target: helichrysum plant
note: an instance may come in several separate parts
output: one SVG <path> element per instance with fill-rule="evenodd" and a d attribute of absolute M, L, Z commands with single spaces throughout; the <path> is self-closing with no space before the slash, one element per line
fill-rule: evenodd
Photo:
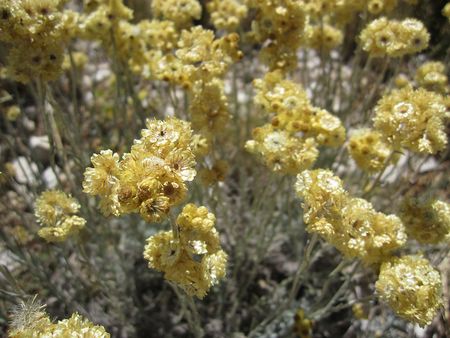
<path fill-rule="evenodd" d="M 215 337 L 445 337 L 449 330 L 449 279 L 450 211 L 448 194 L 450 93 L 448 76 L 450 27 L 450 4 L 437 1 L 399 0 L 0 0 L 0 337 Z"/>

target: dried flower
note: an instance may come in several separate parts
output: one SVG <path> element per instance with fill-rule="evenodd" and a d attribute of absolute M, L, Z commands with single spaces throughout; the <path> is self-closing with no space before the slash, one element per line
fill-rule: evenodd
<path fill-rule="evenodd" d="M 385 302 L 400 316 L 421 326 L 429 325 L 432 321 L 439 307 L 442 307 L 442 284 L 439 272 L 430 265 L 429 261 L 420 256 L 404 256 L 399 258 L 392 258 L 381 265 L 379 277 L 375 285 L 377 293 L 380 299 Z"/>
<path fill-rule="evenodd" d="M 387 165 L 386 161 L 394 150 L 382 138 L 382 134 L 377 131 L 369 129 L 359 129 L 361 130 L 356 130 L 349 140 L 348 149 L 351 156 L 358 166 L 363 170 L 371 173 L 380 171 Z M 397 158 L 393 157 L 391 160 L 392 164 L 396 162 Z"/>
<path fill-rule="evenodd" d="M 400 217 L 405 225 L 408 236 L 409 236 L 415 239 L 420 243 L 427 244 L 436 244 L 440 242 L 450 242 L 450 204 L 438 200 L 432 199 L 423 200 L 416 198 L 406 198 L 402 203 L 400 209 Z"/>
<path fill-rule="evenodd" d="M 141 138 L 135 141 L 130 153 L 125 153 L 119 162 L 119 156 L 110 150 L 102 151 L 99 155 L 95 154 L 90 158 L 95 168 L 87 168 L 84 175 L 83 188 L 87 194 L 101 196 L 100 207 L 105 215 L 113 214 L 117 216 L 129 213 L 139 213 L 147 222 L 161 222 L 167 215 L 171 207 L 183 201 L 187 192 L 186 182 L 192 181 L 196 174 L 194 167 L 196 163 L 194 155 L 190 147 L 192 134 L 189 123 L 174 118 L 170 118 L 165 121 L 147 119 L 146 128 L 141 131 Z"/>
<path fill-rule="evenodd" d="M 448 78 L 446 74 L 445 66 L 442 62 L 430 61 L 421 65 L 417 70 L 416 74 L 415 79 L 418 85 L 430 91 L 434 91 L 443 94 L 445 94 L 448 89 L 447 87 L 448 83 Z"/>
<path fill-rule="evenodd" d="M 157 18 L 161 18 L 172 21 L 179 27 L 186 27 L 191 23 L 193 19 L 199 19 L 201 15 L 201 6 L 199 2 L 195 0 L 153 0 L 151 4 L 153 16 Z"/>
<path fill-rule="evenodd" d="M 444 149 L 447 143 L 447 136 L 445 132 L 445 121 L 449 116 L 446 110 L 442 96 L 422 89 L 414 90 L 410 87 L 406 87 L 402 89 L 394 90 L 380 99 L 375 108 L 374 127 L 382 134 L 384 139 L 395 149 L 401 149 L 402 147 L 415 152 L 433 154 Z"/>
<path fill-rule="evenodd" d="M 399 218 L 394 215 L 387 215 L 375 211 L 370 203 L 363 199 L 350 197 L 343 187 L 341 180 L 328 170 L 319 169 L 312 171 L 306 170 L 297 176 L 296 189 L 297 193 L 303 200 L 304 218 L 308 232 L 317 233 L 334 246 L 347 257 L 357 257 L 368 263 L 375 263 L 381 261 L 393 251 L 406 243 L 406 235 L 404 227 Z"/>
<path fill-rule="evenodd" d="M 44 191 L 36 201 L 35 208 L 35 215 L 39 223 L 44 226 L 38 232 L 39 236 L 50 242 L 58 242 L 66 240 L 69 236 L 76 235 L 85 226 L 86 220 L 73 214 L 78 213 L 80 206 L 77 200 L 67 195 L 61 191 Z"/>
<path fill-rule="evenodd" d="M 360 41 L 363 49 L 373 57 L 379 57 L 383 56 L 398 57 L 419 52 L 428 47 L 430 36 L 422 22 L 415 19 L 409 18 L 402 21 L 390 20 L 383 17 L 373 21 L 360 33 Z"/>
<path fill-rule="evenodd" d="M 33 338 L 56 337 L 77 337 L 100 338 L 109 338 L 110 336 L 101 325 L 95 325 L 88 320 L 76 313 L 72 314 L 71 318 L 62 320 L 55 323 L 51 322 L 46 312 L 42 310 L 46 307 L 41 305 L 34 298 L 26 303 L 22 303 L 13 311 L 10 329 L 8 333 L 8 337 L 13 338 Z"/>
<path fill-rule="evenodd" d="M 215 217 L 212 213 L 209 213 L 206 207 L 197 207 L 192 204 L 187 204 L 176 220 L 176 235 L 173 231 L 161 232 L 148 238 L 143 257 L 149 261 L 149 267 L 165 273 L 164 277 L 169 281 L 173 282 L 185 291 L 189 295 L 203 298 L 212 286 L 225 276 L 225 271 L 227 256 L 220 246 L 218 233 L 214 227 Z"/>

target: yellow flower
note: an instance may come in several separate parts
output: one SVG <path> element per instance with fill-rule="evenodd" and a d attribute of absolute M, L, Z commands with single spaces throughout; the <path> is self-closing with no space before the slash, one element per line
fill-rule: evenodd
<path fill-rule="evenodd" d="M 369 0 L 368 4 L 367 5 L 368 11 L 372 14 L 379 14 L 382 12 L 390 12 L 397 6 L 398 2 L 397 0 Z"/>
<path fill-rule="evenodd" d="M 224 92 L 224 88 L 223 81 L 216 78 L 209 82 L 199 81 L 195 82 L 192 92 L 191 102 L 189 108 L 189 112 L 191 116 L 193 128 L 205 135 L 216 134 L 224 131 L 224 127 L 230 119 L 228 100 Z"/>
<path fill-rule="evenodd" d="M 341 30 L 328 24 L 324 24 L 322 25 L 315 25 L 311 27 L 311 35 L 306 40 L 306 44 L 312 48 L 321 51 L 329 51 L 333 49 L 342 44 L 343 40 L 343 34 Z"/>
<path fill-rule="evenodd" d="M 295 66 L 296 55 L 296 51 L 301 44 L 307 18 L 306 12 L 304 6 L 301 2 L 292 0 L 280 0 L 270 1 L 248 0 L 248 7 L 255 10 L 255 17 L 252 23 L 252 38 L 261 44 L 268 40 L 272 41 L 271 46 L 263 49 L 263 54 L 267 54 L 262 60 L 271 65 L 270 70 L 279 69 L 287 70 Z"/>
<path fill-rule="evenodd" d="M 442 284 L 439 272 L 430 265 L 429 261 L 420 256 L 406 256 L 398 258 L 393 258 L 385 262 L 381 265 L 379 277 L 375 285 L 378 296 L 381 300 L 385 302 L 401 317 L 418 324 L 422 327 L 431 323 L 439 307 L 442 307 Z"/>
<path fill-rule="evenodd" d="M 333 233 L 325 234 L 325 238 L 339 249 L 345 256 L 361 258 L 365 263 L 376 263 L 382 261 L 387 257 L 395 250 L 403 246 L 406 242 L 407 238 L 405 229 L 400 219 L 394 215 L 386 215 L 380 212 L 376 212 L 368 201 L 358 198 L 350 198 L 347 204 L 342 210 L 342 223 L 338 223 L 334 224 Z"/>
<path fill-rule="evenodd" d="M 391 57 L 398 57 L 419 52 L 428 47 L 430 36 L 422 22 L 415 19 L 409 18 L 402 21 L 390 20 L 384 17 L 375 20 L 368 24 L 363 30 L 360 35 L 360 42 L 363 50 L 364 50 L 374 57 L 390 56 Z"/>
<path fill-rule="evenodd" d="M 36 201 L 35 208 L 35 215 L 38 221 L 43 227 L 39 230 L 38 235 L 50 242 L 57 242 L 66 240 L 69 236 L 76 235 L 85 226 L 86 220 L 81 217 L 74 215 L 79 212 L 80 207 L 79 203 L 73 198 L 60 191 L 44 191 Z"/>
<path fill-rule="evenodd" d="M 75 336 L 94 338 L 109 338 L 110 334 L 106 332 L 103 326 L 98 325 L 94 325 L 93 323 L 79 315 L 78 313 L 74 313 L 69 319 L 65 319 L 57 322 L 53 327 L 51 331 L 52 337 L 77 337 Z"/>
<path fill-rule="evenodd" d="M 238 27 L 241 21 L 247 14 L 248 8 L 238 0 L 213 0 L 207 3 L 207 8 L 210 13 L 211 21 L 216 28 L 225 30 L 230 31 L 235 31 Z"/>
<path fill-rule="evenodd" d="M 272 171 L 287 174 L 295 174 L 312 166 L 317 158 L 318 154 L 317 145 L 313 138 L 308 138 L 304 139 L 299 137 L 291 136 L 288 132 L 281 130 L 275 130 L 272 125 L 268 124 L 254 129 L 253 134 L 254 139 L 246 142 L 245 149 L 251 153 L 258 155 L 261 159 Z"/>
<path fill-rule="evenodd" d="M 119 171 L 119 155 L 109 150 L 102 150 L 99 154 L 95 154 L 91 157 L 91 161 L 94 167 L 92 168 L 87 168 L 84 173 L 83 188 L 83 192 L 92 195 L 99 195 L 102 199 L 101 208 L 102 212 L 106 215 L 112 214 L 118 216 L 119 212 L 118 196 L 117 195 L 119 187 L 118 177 Z"/>
<path fill-rule="evenodd" d="M 415 239 L 420 243 L 425 244 L 436 244 L 440 242 L 450 242 L 450 204 L 434 199 L 423 200 L 415 198 L 407 198 L 401 203 L 400 214 L 401 218 L 406 227 L 406 230 L 409 236 Z"/>
<path fill-rule="evenodd" d="M 385 140 L 395 149 L 405 148 L 414 152 L 426 154 L 433 154 L 444 149 L 447 143 L 447 136 L 445 132 L 445 121 L 449 116 L 446 110 L 442 96 L 422 89 L 414 90 L 410 87 L 406 87 L 401 89 L 393 91 L 385 95 L 379 100 L 375 109 L 374 125 L 376 130 L 380 132 Z"/>
<path fill-rule="evenodd" d="M 171 231 L 161 232 L 148 238 L 144 251 L 144 257 L 149 263 L 149 267 L 164 272 L 165 279 L 174 283 L 181 288 L 189 295 L 203 298 L 212 286 L 225 276 L 227 256 L 220 246 L 218 233 L 214 227 L 215 217 L 206 207 L 197 207 L 192 204 L 188 204 L 183 209 L 176 221 L 176 235 Z"/>
<path fill-rule="evenodd" d="M 147 128 L 142 130 L 140 139 L 135 140 L 130 153 L 125 153 L 119 162 L 119 155 L 109 150 L 93 155 L 91 160 L 95 168 L 86 168 L 83 184 L 84 192 L 100 196 L 100 208 L 105 215 L 113 214 L 117 216 L 129 213 L 139 213 L 147 222 L 160 222 L 167 216 L 171 207 L 180 203 L 185 199 L 187 192 L 186 181 L 192 181 L 196 174 L 195 167 L 196 163 L 194 155 L 190 147 L 192 140 L 192 131 L 189 123 L 175 118 L 169 118 L 163 121 L 149 119 L 146 123 Z"/>
<path fill-rule="evenodd" d="M 363 199 L 350 197 L 342 185 L 342 181 L 329 170 L 318 169 L 313 171 L 305 170 L 297 176 L 296 188 L 297 194 L 303 199 L 304 220 L 307 225 L 307 232 L 317 233 L 334 246 L 347 257 L 357 257 L 368 263 L 375 263 L 381 261 L 393 251 L 405 244 L 407 238 L 404 227 L 399 218 L 394 215 L 387 215 L 375 211 L 370 203 Z"/>
<path fill-rule="evenodd" d="M 157 18 L 161 18 L 172 21 L 177 25 L 175 26 L 182 28 L 187 26 L 195 19 L 199 19 L 202 11 L 201 6 L 199 2 L 195 0 L 153 0 L 151 4 L 152 14 Z"/>
<path fill-rule="evenodd" d="M 206 207 L 197 207 L 193 204 L 187 204 L 177 218 L 177 222 L 181 246 L 192 255 L 200 255 L 208 253 L 214 253 L 220 249 L 220 245 L 218 233 L 214 227 L 215 221 L 216 220 L 214 214 L 210 213 Z"/>
<path fill-rule="evenodd" d="M 8 337 L 13 338 L 35 338 L 58 337 L 76 337 L 99 338 L 109 338 L 110 336 L 101 325 L 95 325 L 88 320 L 84 318 L 77 313 L 72 314 L 71 318 L 52 323 L 44 310 L 44 306 L 40 305 L 34 298 L 26 303 L 22 303 L 16 308 L 12 314 L 12 320 L 8 333 Z"/>
<path fill-rule="evenodd" d="M 447 90 L 448 78 L 446 74 L 445 66 L 442 62 L 430 61 L 423 64 L 417 69 L 415 79 L 418 85 L 430 91 L 435 91 L 439 93 L 445 94 Z"/>
<path fill-rule="evenodd" d="M 385 166 L 388 158 L 393 151 L 393 150 L 382 138 L 382 134 L 377 131 L 369 129 L 359 129 L 361 130 L 356 130 L 349 140 L 348 149 L 351 156 L 358 166 L 361 169 L 370 173 L 382 170 Z M 391 161 L 392 163 L 396 162 L 397 158 L 393 157 Z"/>
<path fill-rule="evenodd" d="M 2 1 L 0 4 L 2 15 L 0 22 L 0 40 L 7 43 L 8 47 L 7 54 L 7 73 L 15 80 L 25 83 L 37 78 L 47 81 L 56 79 L 60 73 L 63 60 L 64 46 L 72 36 L 68 33 L 73 25 L 74 12 L 68 11 L 64 13 L 60 11 L 60 0 L 26 1 Z"/>

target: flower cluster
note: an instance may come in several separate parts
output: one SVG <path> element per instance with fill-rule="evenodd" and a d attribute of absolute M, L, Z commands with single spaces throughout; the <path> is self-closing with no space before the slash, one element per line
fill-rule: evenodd
<path fill-rule="evenodd" d="M 161 18 L 172 21 L 180 28 L 188 26 L 195 19 L 200 19 L 202 11 L 200 3 L 196 0 L 152 0 L 151 7 L 153 16 L 156 18 L 161 19 Z"/>
<path fill-rule="evenodd" d="M 49 242 L 58 242 L 65 241 L 69 236 L 76 235 L 85 226 L 86 220 L 83 218 L 76 215 L 80 209 L 80 205 L 75 198 L 69 196 L 61 191 L 56 190 L 52 191 L 44 191 L 35 202 L 35 215 L 38 221 L 43 227 L 39 230 L 38 235 Z"/>
<path fill-rule="evenodd" d="M 247 14 L 248 10 L 246 6 L 237 0 L 229 0 L 225 1 L 221 0 L 213 0 L 207 3 L 207 8 L 209 12 L 211 17 L 211 21 L 216 28 L 224 30 L 231 32 L 236 31 L 241 21 Z"/>
<path fill-rule="evenodd" d="M 277 130 L 270 124 L 253 129 L 253 140 L 246 141 L 245 149 L 251 153 L 258 155 L 272 171 L 288 174 L 295 174 L 312 166 L 316 160 L 319 153 L 317 149 L 317 145 L 313 138 L 308 138 L 304 139 L 290 135 L 286 130 Z"/>
<path fill-rule="evenodd" d="M 43 307 L 33 300 L 22 304 L 13 312 L 10 330 L 8 332 L 8 337 L 13 338 L 27 338 L 31 337 L 35 338 L 54 337 L 78 337 L 101 338 L 109 338 L 110 334 L 106 332 L 103 326 L 95 325 L 75 312 L 69 319 L 61 320 L 55 323 L 52 322 L 45 311 L 43 311 Z"/>
<path fill-rule="evenodd" d="M 149 267 L 164 272 L 165 279 L 174 283 L 185 291 L 188 295 L 197 297 L 201 299 L 206 295 L 210 288 L 225 276 L 227 257 L 226 253 L 221 249 L 218 233 L 214 227 L 215 217 L 205 206 L 198 207 L 193 204 L 187 204 L 177 218 L 174 231 L 161 232 L 148 238 L 143 257 L 149 261 Z"/>
<path fill-rule="evenodd" d="M 80 18 L 78 25 L 79 35 L 85 39 L 94 40 L 99 40 L 105 42 L 106 47 L 111 41 L 111 31 L 116 30 L 119 23 L 123 20 L 130 20 L 133 16 L 132 10 L 125 6 L 121 0 L 99 0 L 101 1 L 92 2 L 90 6 L 85 6 L 85 13 Z"/>
<path fill-rule="evenodd" d="M 303 198 L 304 220 L 307 225 L 307 232 L 317 233 L 348 257 L 357 257 L 368 263 L 376 263 L 381 261 L 393 251 L 403 245 L 406 241 L 406 234 L 402 223 L 399 218 L 394 215 L 387 215 L 375 211 L 369 202 L 363 199 L 351 197 L 342 186 L 342 181 L 329 170 L 318 169 L 313 171 L 305 170 L 297 176 L 296 189 L 298 196 Z"/>
<path fill-rule="evenodd" d="M 400 216 L 406 228 L 409 237 L 416 239 L 419 243 L 426 244 L 436 244 L 440 242 L 450 242 L 450 204 L 445 202 L 433 199 L 423 200 L 416 198 L 406 198 L 402 203 L 400 210 Z"/>
<path fill-rule="evenodd" d="M 380 132 L 370 129 L 361 129 L 354 131 L 349 140 L 348 147 L 349 152 L 352 158 L 361 169 L 370 173 L 381 171 L 388 163 L 386 162 L 393 151 L 389 144 L 384 141 Z M 393 157 L 390 162 L 395 164 L 397 158 Z"/>
<path fill-rule="evenodd" d="M 394 90 L 381 98 L 375 108 L 374 126 L 383 136 L 392 147 L 397 150 L 404 148 L 415 152 L 422 153 L 433 154 L 444 149 L 447 143 L 447 136 L 445 132 L 445 121 L 449 116 L 442 96 L 436 93 L 428 91 L 422 88 L 415 90 L 410 87 Z"/>
<path fill-rule="evenodd" d="M 64 47 L 67 41 L 71 36 L 74 23 L 77 13 L 69 11 L 61 12 L 60 9 L 62 1 L 58 0 L 29 1 L 25 0 L 14 1 L 0 0 L 0 41 L 7 43 L 9 48 L 7 58 L 7 71 L 12 78 L 21 82 L 26 83 L 37 77 L 45 81 L 53 80 L 59 75 L 64 57 Z"/>
<path fill-rule="evenodd" d="M 253 140 L 247 141 L 246 150 L 260 155 L 267 165 L 275 171 L 295 174 L 313 165 L 318 155 L 317 145 L 336 147 L 342 145 L 345 140 L 345 129 L 339 119 L 325 110 L 312 106 L 301 86 L 289 80 L 285 80 L 281 71 L 277 71 L 266 74 L 264 79 L 255 80 L 254 85 L 257 91 L 255 98 L 255 103 L 262 107 L 263 111 L 272 115 L 271 123 L 255 129 L 253 133 Z"/>
<path fill-rule="evenodd" d="M 441 62 L 434 61 L 430 61 L 423 64 L 417 69 L 415 79 L 418 85 L 426 89 L 426 90 L 433 91 L 444 94 L 448 91 L 448 78 L 446 72 L 445 65 Z"/>
<path fill-rule="evenodd" d="M 211 139 L 214 135 L 223 131 L 230 118 L 228 100 L 225 94 L 223 80 L 215 78 L 210 81 L 196 81 L 191 92 L 191 101 L 189 107 L 189 111 L 193 128 L 209 139 Z"/>
<path fill-rule="evenodd" d="M 370 23 L 363 30 L 360 35 L 360 42 L 363 50 L 369 53 L 373 57 L 380 57 L 384 56 L 395 57 L 400 57 L 409 54 L 413 54 L 421 51 L 428 47 L 430 36 L 422 22 L 416 19 L 409 18 L 402 21 L 390 20 L 384 17 L 375 20 Z"/>
<path fill-rule="evenodd" d="M 297 60 L 296 51 L 301 44 L 306 22 L 306 13 L 303 6 L 299 1 L 289 0 L 276 0 L 272 1 L 256 0 L 248 0 L 247 2 L 250 9 L 256 10 L 256 15 L 252 23 L 252 28 L 251 37 L 257 42 L 262 43 L 269 41 L 268 45 L 262 49 L 262 60 L 270 66 L 271 70 L 278 69 L 286 70 L 294 68 Z"/>
<path fill-rule="evenodd" d="M 392 12 L 398 4 L 398 0 L 369 0 L 367 4 L 367 8 L 370 13 L 373 14 L 379 14 L 383 12 Z"/>
<path fill-rule="evenodd" d="M 343 40 L 343 32 L 339 29 L 326 23 L 324 24 L 317 24 L 308 26 L 309 33 L 307 36 L 305 43 L 307 46 L 322 52 L 327 52 L 333 49 L 342 44 Z"/>
<path fill-rule="evenodd" d="M 239 36 L 234 32 L 216 40 L 213 31 L 198 26 L 188 30 L 183 30 L 178 43 L 178 47 L 173 54 L 162 55 L 155 63 L 154 73 L 158 79 L 182 86 L 187 89 L 190 99 L 189 111 L 194 130 L 199 131 L 206 139 L 210 140 L 216 135 L 224 131 L 224 127 L 229 118 L 228 101 L 224 91 L 224 84 L 223 79 L 230 65 L 242 57 L 242 53 L 238 48 Z"/>
<path fill-rule="evenodd" d="M 388 260 L 381 265 L 379 277 L 376 283 L 376 290 L 379 298 L 388 304 L 400 316 L 406 319 L 419 324 L 421 326 L 429 325 L 433 319 L 438 309 L 442 304 L 441 296 L 442 290 L 442 283 L 440 275 L 430 264 L 429 261 L 420 256 L 406 256 L 398 258 L 396 257 Z"/>
<path fill-rule="evenodd" d="M 195 158 L 190 146 L 192 135 L 190 124 L 175 118 L 170 118 L 165 121 L 147 120 L 147 129 L 142 130 L 140 139 L 136 140 L 131 148 L 131 152 L 123 155 L 122 160 L 119 161 L 119 155 L 107 150 L 92 156 L 91 160 L 94 167 L 86 169 L 83 184 L 84 193 L 101 196 L 100 207 L 105 215 L 113 214 L 117 216 L 123 214 L 137 212 L 148 222 L 159 222 L 165 218 L 172 206 L 178 204 L 184 200 L 187 191 L 186 182 L 192 181 L 196 174 L 195 167 Z"/>

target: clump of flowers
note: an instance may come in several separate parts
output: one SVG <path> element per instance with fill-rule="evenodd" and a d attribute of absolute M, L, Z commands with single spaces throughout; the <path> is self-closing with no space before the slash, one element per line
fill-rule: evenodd
<path fill-rule="evenodd" d="M 441 62 L 434 61 L 430 61 L 423 64 L 417 69 L 415 79 L 418 85 L 426 89 L 426 90 L 433 91 L 444 94 L 448 91 L 448 78 L 446 74 L 445 65 Z"/>
<path fill-rule="evenodd" d="M 111 214 L 117 216 L 128 213 L 139 213 L 146 220 L 150 222 L 160 222 L 165 218 L 173 205 L 177 205 L 184 200 L 187 191 L 186 182 L 192 181 L 196 174 L 195 167 L 195 157 L 190 147 L 192 133 L 189 123 L 175 118 L 170 118 L 165 121 L 147 120 L 147 129 L 142 130 L 140 139 L 136 140 L 131 148 L 131 152 L 123 155 L 122 160 L 119 160 L 119 155 L 114 153 L 110 150 L 103 151 L 99 154 L 94 154 L 91 159 L 94 167 L 86 169 L 83 184 L 83 189 L 87 194 L 101 196 L 100 207 L 105 216 Z"/>
<path fill-rule="evenodd" d="M 380 132 L 370 129 L 359 129 L 354 132 L 349 141 L 348 148 L 350 154 L 352 158 L 361 169 L 370 173 L 382 170 L 388 163 L 385 163 L 393 151 L 389 144 L 384 141 Z M 392 158 L 391 162 L 395 162 L 395 158 Z"/>
<path fill-rule="evenodd" d="M 225 1 L 219 0 L 213 0 L 207 3 L 207 9 L 210 14 L 211 18 L 210 20 L 217 29 L 222 29 L 230 32 L 235 31 L 238 27 L 241 21 L 247 14 L 248 10 L 246 5 L 237 0 L 229 0 Z"/>
<path fill-rule="evenodd" d="M 383 17 L 373 21 L 360 33 L 360 41 L 363 50 L 367 52 L 373 57 L 381 57 L 385 56 L 394 57 L 400 57 L 409 54 L 413 54 L 421 51 L 428 47 L 430 36 L 422 22 L 416 19 L 409 18 L 402 21 L 392 20 Z"/>
<path fill-rule="evenodd" d="M 267 73 L 263 79 L 258 79 L 253 82 L 256 89 L 256 94 L 254 101 L 263 108 L 263 111 L 272 117 L 271 123 L 275 129 L 287 130 L 292 135 L 300 135 L 304 137 L 312 137 L 321 145 L 333 147 L 337 147 L 343 144 L 345 140 L 345 129 L 340 120 L 326 110 L 313 106 L 309 100 L 303 88 L 294 82 L 283 78 L 283 74 L 279 71 Z"/>
<path fill-rule="evenodd" d="M 198 26 L 187 30 L 183 30 L 178 43 L 178 47 L 173 54 L 164 55 L 155 60 L 154 67 L 154 73 L 157 79 L 183 86 L 187 90 L 190 98 L 189 109 L 194 130 L 210 141 L 219 134 L 223 133 L 225 125 L 230 117 L 227 98 L 224 91 L 224 84 L 223 79 L 230 65 L 241 58 L 243 54 L 238 47 L 239 37 L 235 32 L 215 40 L 213 31 Z"/>
<path fill-rule="evenodd" d="M 406 198 L 402 203 L 400 210 L 400 216 L 406 228 L 409 237 L 416 239 L 419 243 L 426 244 L 436 244 L 440 242 L 450 242 L 450 205 L 442 201 L 431 199 L 423 200 L 416 198 Z"/>
<path fill-rule="evenodd" d="M 26 83 L 37 77 L 45 81 L 54 80 L 60 73 L 64 56 L 64 47 L 71 35 L 71 28 L 73 28 L 73 18 L 76 14 L 67 10 L 64 14 L 60 11 L 61 1 L 57 0 L 31 1 L 24 0 L 16 1 L 1 0 L 0 5 L 0 10 L 2 14 L 0 21 L 0 41 L 7 43 L 9 48 L 7 58 L 7 71 L 12 78 L 21 82 Z"/>
<path fill-rule="evenodd" d="M 77 200 L 61 191 L 56 190 L 52 191 L 46 191 L 42 193 L 36 201 L 35 206 L 35 216 L 42 227 L 37 234 L 49 242 L 59 242 L 64 241 L 69 237 L 78 234 L 79 231 L 84 228 L 86 221 L 84 218 L 76 215 L 79 211 L 80 205 Z"/>
<path fill-rule="evenodd" d="M 151 4 L 152 13 L 155 18 L 164 19 L 172 21 L 176 24 L 177 27 L 182 28 L 187 26 L 195 19 L 200 19 L 201 13 L 202 11 L 200 3 L 196 0 L 153 0 Z"/>
<path fill-rule="evenodd" d="M 406 234 L 401 220 L 394 215 L 387 215 L 375 211 L 370 203 L 364 199 L 351 197 L 342 186 L 342 181 L 329 170 L 318 169 L 313 171 L 305 170 L 297 176 L 296 189 L 297 193 L 303 200 L 304 220 L 307 225 L 307 231 L 321 235 L 325 240 L 333 245 L 347 257 L 357 257 L 368 263 L 380 262 L 393 251 L 403 245 L 406 241 Z"/>
<path fill-rule="evenodd" d="M 322 52 L 327 52 L 337 47 L 342 44 L 343 40 L 343 34 L 341 30 L 331 25 L 324 23 L 326 24 L 320 24 L 314 25 L 309 27 L 310 33 L 306 40 L 306 45 L 312 48 Z"/>
<path fill-rule="evenodd" d="M 79 337 L 102 338 L 108 338 L 111 336 L 105 330 L 103 326 L 95 325 L 75 312 L 70 318 L 53 323 L 44 310 L 44 306 L 41 305 L 34 299 L 25 303 L 23 302 L 13 311 L 10 329 L 8 332 L 8 337 L 13 338 L 40 337 Z"/>
<path fill-rule="evenodd" d="M 395 257 L 384 262 L 381 266 L 378 280 L 375 285 L 378 296 L 381 300 L 385 302 L 400 316 L 421 326 L 429 325 L 432 321 L 437 311 L 442 305 L 441 295 L 442 291 L 442 282 L 439 272 L 430 265 L 429 261 L 420 256 L 405 256 L 399 258 Z"/>
<path fill-rule="evenodd" d="M 164 272 L 165 279 L 174 283 L 185 291 L 188 295 L 197 297 L 201 299 L 206 295 L 210 288 L 225 276 L 227 257 L 226 253 L 221 249 L 218 233 L 214 227 L 215 217 L 205 206 L 198 207 L 193 204 L 187 204 L 177 218 L 175 229 L 171 231 L 161 232 L 148 238 L 143 257 L 149 261 L 149 267 Z"/>
<path fill-rule="evenodd" d="M 394 10 L 398 3 L 398 0 L 369 0 L 367 4 L 367 7 L 368 11 L 372 14 L 379 14 L 383 12 L 390 12 Z"/>
<path fill-rule="evenodd" d="M 261 1 L 263 0 L 248 0 L 248 8 L 256 10 L 256 16 L 252 23 L 252 28 L 251 37 L 257 42 L 262 43 L 269 41 L 268 45 L 262 49 L 262 55 L 268 54 L 261 58 L 269 65 L 271 70 L 278 69 L 287 70 L 292 69 L 295 65 L 297 60 L 296 51 L 301 45 L 306 22 L 306 13 L 304 8 L 300 2 L 291 0 Z"/>
<path fill-rule="evenodd" d="M 416 152 L 424 154 L 433 154 L 444 149 L 447 143 L 447 136 L 445 132 L 445 121 L 449 117 L 443 98 L 438 94 L 426 90 L 422 88 L 415 90 L 410 87 L 394 90 L 380 99 L 375 108 L 374 127 L 382 134 L 384 139 L 396 150 L 403 148 Z"/>
<path fill-rule="evenodd" d="M 263 108 L 264 112 L 272 116 L 271 123 L 253 130 L 253 140 L 247 141 L 245 148 L 250 152 L 258 155 L 272 170 L 277 172 L 295 174 L 302 170 L 310 168 L 314 163 L 319 153 L 316 146 L 321 145 L 335 147 L 342 145 L 345 140 L 345 129 L 338 118 L 325 110 L 311 105 L 304 90 L 297 84 L 289 80 L 285 80 L 281 71 L 277 71 L 266 74 L 263 79 L 253 81 L 257 91 L 254 101 Z"/>
<path fill-rule="evenodd" d="M 210 138 L 215 134 L 222 132 L 224 127 L 228 122 L 230 118 L 228 103 L 228 100 L 225 94 L 223 81 L 217 78 L 215 78 L 210 81 L 197 81 L 192 88 L 191 101 L 189 108 L 189 112 L 191 116 L 192 124 L 194 129 L 200 131 L 202 135 Z"/>
<path fill-rule="evenodd" d="M 273 171 L 288 174 L 294 174 L 311 167 L 316 160 L 319 153 L 317 149 L 317 145 L 313 138 L 308 138 L 304 139 L 290 135 L 287 131 L 281 130 L 277 130 L 269 124 L 253 129 L 253 140 L 246 141 L 245 149 L 251 153 L 258 155 L 265 164 Z"/>

